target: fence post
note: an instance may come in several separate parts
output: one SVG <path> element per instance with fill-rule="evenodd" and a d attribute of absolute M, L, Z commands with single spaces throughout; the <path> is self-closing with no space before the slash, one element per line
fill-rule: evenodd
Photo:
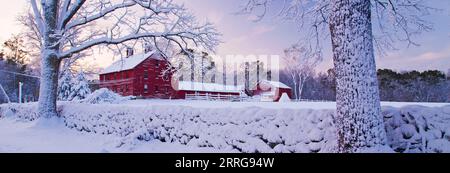
<path fill-rule="evenodd" d="M 21 103 L 22 103 L 22 91 L 23 83 L 21 82 L 19 82 L 19 97 L 18 102 Z"/>

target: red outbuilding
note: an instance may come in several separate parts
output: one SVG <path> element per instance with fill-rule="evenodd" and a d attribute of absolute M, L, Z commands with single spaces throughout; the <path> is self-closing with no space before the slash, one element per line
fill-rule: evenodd
<path fill-rule="evenodd" d="M 283 83 L 275 81 L 270 81 L 264 80 L 260 82 L 259 82 L 256 88 L 257 89 L 253 91 L 254 95 L 260 95 L 261 97 L 261 101 L 269 101 L 278 102 L 282 98 L 283 94 L 287 95 L 291 100 L 292 96 L 292 89 L 288 86 Z"/>

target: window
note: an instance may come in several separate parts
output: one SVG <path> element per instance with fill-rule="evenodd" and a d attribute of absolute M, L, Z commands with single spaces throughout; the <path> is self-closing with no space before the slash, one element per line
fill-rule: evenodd
<path fill-rule="evenodd" d="M 144 92 L 148 92 L 148 85 L 146 83 L 144 86 Z"/>
<path fill-rule="evenodd" d="M 149 75 L 148 71 L 146 69 L 144 72 L 144 79 L 148 79 Z"/>
<path fill-rule="evenodd" d="M 155 86 L 155 92 L 159 92 L 159 87 L 157 86 Z"/>
<path fill-rule="evenodd" d="M 155 61 L 155 67 L 159 67 L 160 66 L 160 62 L 159 61 Z"/>
<path fill-rule="evenodd" d="M 169 74 L 163 74 L 162 77 L 164 81 L 169 81 L 169 76 L 170 78 Z"/>
<path fill-rule="evenodd" d="M 169 87 L 165 87 L 165 93 L 168 94 L 169 92 Z"/>

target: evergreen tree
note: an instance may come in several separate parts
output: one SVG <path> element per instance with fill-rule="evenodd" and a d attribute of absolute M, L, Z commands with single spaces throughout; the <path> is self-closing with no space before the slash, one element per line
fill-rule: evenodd
<path fill-rule="evenodd" d="M 86 98 L 87 96 L 87 95 L 91 94 L 91 91 L 89 87 L 88 80 L 87 80 L 83 71 L 82 71 L 80 72 L 79 72 L 76 78 L 73 86 L 72 91 L 69 98 L 71 100 L 81 100 Z"/>
<path fill-rule="evenodd" d="M 63 101 L 68 101 L 70 96 L 71 96 L 73 83 L 72 79 L 72 75 L 71 73 L 67 71 L 68 72 L 63 73 L 58 86 L 58 100 Z"/>

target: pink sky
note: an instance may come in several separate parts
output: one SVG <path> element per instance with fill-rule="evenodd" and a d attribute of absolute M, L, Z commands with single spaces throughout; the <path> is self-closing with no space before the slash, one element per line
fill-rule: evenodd
<path fill-rule="evenodd" d="M 281 55 L 283 49 L 300 40 L 300 38 L 296 36 L 300 31 L 296 28 L 294 23 L 276 21 L 269 19 L 256 23 L 248 20 L 248 17 L 234 15 L 233 13 L 237 11 L 241 0 L 176 0 L 184 2 L 187 7 L 192 10 L 201 21 L 209 20 L 215 23 L 218 29 L 223 35 L 223 44 L 219 46 L 217 54 L 221 55 L 234 54 L 258 54 Z M 381 57 L 377 57 L 377 62 L 378 68 L 390 68 L 398 70 L 415 70 L 438 69 L 446 72 L 450 67 L 450 1 L 444 0 L 430 0 L 431 4 L 440 8 L 445 8 L 440 12 L 428 18 L 436 25 L 433 32 L 423 34 L 415 39 L 422 45 L 419 47 L 408 47 L 402 44 L 397 45 L 398 50 L 389 52 L 387 56 Z M 18 13 L 25 10 L 28 0 L 18 0 L 3 3 L 0 9 L 0 20 L 2 24 L 0 28 L 0 41 L 3 41 L 11 36 L 11 34 L 18 33 L 21 29 L 15 20 Z M 328 47 L 325 51 L 325 58 L 318 70 L 321 71 L 332 67 L 331 53 Z M 98 56 L 88 58 L 103 67 L 112 63 L 113 59 L 109 57 Z"/>

